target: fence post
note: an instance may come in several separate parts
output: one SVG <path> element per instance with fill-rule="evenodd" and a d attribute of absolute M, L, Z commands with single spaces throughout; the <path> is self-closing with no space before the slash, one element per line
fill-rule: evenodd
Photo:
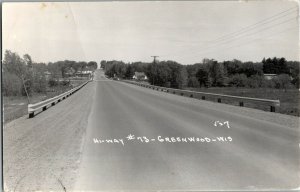
<path fill-rule="evenodd" d="M 270 106 L 270 112 L 275 112 L 275 106 Z"/>
<path fill-rule="evenodd" d="M 34 116 L 34 112 L 32 108 L 32 104 L 28 104 L 28 108 L 29 118 L 33 118 Z"/>
<path fill-rule="evenodd" d="M 34 116 L 34 112 L 30 112 L 32 113 L 29 113 L 29 118 L 33 118 Z"/>

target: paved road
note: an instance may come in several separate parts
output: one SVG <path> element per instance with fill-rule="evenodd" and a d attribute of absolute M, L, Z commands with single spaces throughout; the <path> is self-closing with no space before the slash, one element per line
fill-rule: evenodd
<path fill-rule="evenodd" d="M 220 104 L 207 102 L 151 90 L 120 82 L 106 80 L 100 71 L 96 76 L 96 91 L 88 123 L 85 145 L 77 182 L 75 189 L 81 190 L 206 190 L 233 189 L 237 190 L 246 189 L 290 189 L 299 187 L 299 129 L 291 128 L 265 121 L 251 118 L 229 109 L 236 108 Z M 228 121 L 230 128 L 226 125 L 214 126 L 215 121 L 223 122 Z M 188 137 L 195 137 L 195 142 L 183 140 Z M 228 141 L 219 141 L 217 137 L 224 137 Z M 136 139 L 128 140 L 127 135 L 132 135 Z M 263 115 L 269 113 L 252 110 Z"/>
<path fill-rule="evenodd" d="M 51 108 L 31 119 L 24 117 L 7 124 L 3 131 L 4 137 L 4 180 L 6 187 L 10 191 L 65 191 L 146 190 L 213 190 L 226 189 L 230 190 L 285 189 L 299 188 L 299 118 L 256 110 L 203 101 L 152 90 L 116 81 L 112 81 L 105 78 L 102 71 L 98 71 L 93 82 L 88 84 L 75 94 Z M 228 121 L 230 128 L 225 125 L 214 126 L 215 121 L 223 122 Z M 126 139 L 127 135 L 134 135 L 135 139 L 131 140 Z M 223 137 L 224 141 L 218 141 L 218 137 Z"/>

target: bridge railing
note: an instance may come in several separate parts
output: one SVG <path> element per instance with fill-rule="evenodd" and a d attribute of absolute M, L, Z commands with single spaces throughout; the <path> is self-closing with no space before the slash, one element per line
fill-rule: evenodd
<path fill-rule="evenodd" d="M 89 80 L 74 88 L 59 95 L 52 98 L 50 98 L 46 100 L 33 104 L 29 104 L 28 106 L 28 110 L 29 118 L 33 118 L 36 112 L 44 111 L 48 108 L 55 105 L 57 103 L 65 99 L 76 92 L 77 91 L 87 84 L 87 83 L 92 80 Z"/>
<path fill-rule="evenodd" d="M 222 103 L 222 100 L 226 99 L 227 100 L 231 100 L 235 102 L 238 102 L 241 107 L 246 103 L 256 103 L 262 105 L 266 105 L 270 107 L 270 112 L 275 112 L 275 108 L 280 106 L 280 101 L 278 100 L 273 100 L 256 98 L 246 97 L 237 96 L 220 94 L 201 92 L 186 90 L 170 88 L 151 85 L 146 84 L 133 81 L 125 80 L 122 81 L 124 82 L 155 90 L 162 91 L 183 96 L 205 100 L 209 98 L 214 100 L 219 103 Z"/>

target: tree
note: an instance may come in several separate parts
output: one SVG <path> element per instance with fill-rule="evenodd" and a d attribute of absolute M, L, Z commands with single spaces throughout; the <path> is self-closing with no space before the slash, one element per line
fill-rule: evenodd
<path fill-rule="evenodd" d="M 127 71 L 127 67 L 125 63 L 121 61 L 108 61 L 110 62 L 106 62 L 105 73 L 107 76 L 111 77 L 115 77 L 115 76 L 120 78 L 124 78 Z"/>
<path fill-rule="evenodd" d="M 234 75 L 235 74 L 240 73 L 240 69 L 242 65 L 242 62 L 238 60 L 234 59 L 233 61 L 224 61 L 224 67 L 226 68 L 228 76 Z"/>
<path fill-rule="evenodd" d="M 147 68 L 146 74 L 148 77 L 149 83 L 152 85 L 156 85 L 158 77 L 158 63 L 157 65 L 154 61 L 153 63 L 149 64 Z"/>
<path fill-rule="evenodd" d="M 277 62 L 277 66 L 278 64 L 277 68 L 278 68 L 277 74 L 281 74 L 283 73 L 288 74 L 289 72 L 287 65 L 287 63 L 286 59 L 282 57 L 283 58 L 280 58 Z"/>
<path fill-rule="evenodd" d="M 6 49 L 4 57 L 3 65 L 6 69 L 9 72 L 16 75 L 19 79 L 21 82 L 23 86 L 23 88 L 27 97 L 28 104 L 30 103 L 29 94 L 28 88 L 26 83 L 29 79 L 28 78 L 28 71 L 26 67 L 25 62 L 17 53 L 12 52 Z"/>
<path fill-rule="evenodd" d="M 176 76 L 177 88 L 182 89 L 182 88 L 187 86 L 188 75 L 187 72 L 186 68 L 184 66 L 180 66 L 178 70 L 180 71 L 176 74 Z"/>
<path fill-rule="evenodd" d="M 224 67 L 223 63 L 218 63 L 217 61 L 213 61 L 211 65 L 211 72 L 212 82 L 213 86 L 224 86 L 225 84 L 225 74 Z"/>
<path fill-rule="evenodd" d="M 212 83 L 209 71 L 210 70 L 206 67 L 208 66 L 203 65 L 203 66 L 200 67 L 202 68 L 199 68 L 196 74 L 196 76 L 198 79 L 200 86 L 200 87 L 204 86 L 206 87 L 210 87 Z"/>
<path fill-rule="evenodd" d="M 263 72 L 265 73 L 274 74 L 278 74 L 289 73 L 288 67 L 287 66 L 287 62 L 285 58 L 278 58 L 274 57 L 273 59 L 270 58 L 266 59 L 264 58 L 262 62 L 263 64 Z"/>
<path fill-rule="evenodd" d="M 170 87 L 177 88 L 182 88 L 186 86 L 187 86 L 187 80 L 188 76 L 186 68 L 178 63 L 173 61 L 160 61 L 159 63 L 155 62 L 152 63 L 147 66 L 146 75 L 148 76 L 149 82 L 149 83 L 154 85 Z"/>
<path fill-rule="evenodd" d="M 148 67 L 149 63 L 138 62 L 134 62 L 129 65 L 132 66 L 133 70 L 137 72 L 146 72 L 147 70 L 147 65 Z"/>
<path fill-rule="evenodd" d="M 190 77 L 188 80 L 188 82 L 187 86 L 190 87 L 196 87 L 194 88 L 200 87 L 200 84 L 197 78 L 193 76 L 194 77 Z"/>
<path fill-rule="evenodd" d="M 106 64 L 107 64 L 106 60 L 102 60 L 100 63 L 101 68 L 105 70 L 106 70 Z"/>
<path fill-rule="evenodd" d="M 95 71 L 97 68 L 98 67 L 97 62 L 93 61 L 91 61 L 87 63 L 87 66 L 93 71 Z"/>
<path fill-rule="evenodd" d="M 29 54 L 25 54 L 23 57 L 24 60 L 26 65 L 30 68 L 32 68 L 33 62 L 30 55 Z"/>
<path fill-rule="evenodd" d="M 164 74 L 166 81 L 163 83 L 170 82 L 170 87 L 177 88 L 181 89 L 187 85 L 187 76 L 188 78 L 187 72 L 185 67 L 178 63 L 174 61 L 161 61 L 158 66 L 163 69 L 164 69 L 165 75 Z"/>
<path fill-rule="evenodd" d="M 252 76 L 248 78 L 247 84 L 248 84 L 247 86 L 251 88 L 256 88 L 265 86 L 264 85 L 266 80 L 265 80 L 263 76 L 259 75 L 252 75 Z"/>
<path fill-rule="evenodd" d="M 300 74 L 297 75 L 297 76 L 293 78 L 292 82 L 296 88 L 299 88 L 300 80 Z"/>
<path fill-rule="evenodd" d="M 134 74 L 134 70 L 132 66 L 132 65 L 129 64 L 126 69 L 125 78 L 129 79 L 133 79 L 132 78 Z"/>
<path fill-rule="evenodd" d="M 35 74 L 34 78 L 33 79 L 33 87 L 35 92 L 40 93 L 45 93 L 46 91 L 47 85 L 47 81 L 45 76 L 42 71 L 37 71 Z"/>
<path fill-rule="evenodd" d="M 202 65 L 201 63 L 197 63 L 192 65 L 187 65 L 186 68 L 188 74 L 188 78 L 196 77 L 196 74 L 201 67 Z"/>
<path fill-rule="evenodd" d="M 59 66 L 57 62 L 53 63 L 49 63 L 47 66 L 48 71 L 51 73 L 51 79 L 56 79 L 57 81 L 60 76 L 61 78 L 61 71 Z"/>
<path fill-rule="evenodd" d="M 22 83 L 16 75 L 11 73 L 7 71 L 4 71 L 2 74 L 2 87 L 3 95 L 8 96 L 19 96 L 23 87 Z"/>

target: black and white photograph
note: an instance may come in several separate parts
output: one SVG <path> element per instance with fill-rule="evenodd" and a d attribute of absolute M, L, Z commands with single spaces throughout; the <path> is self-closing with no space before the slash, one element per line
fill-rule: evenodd
<path fill-rule="evenodd" d="M 101 192 L 120 191 L 124 192 L 165 191 L 300 191 L 300 140 L 299 33 L 299 1 L 286 0 L 220 1 L 137 1 L 44 1 L 2 2 L 1 54 L 2 146 L 2 192 Z"/>

